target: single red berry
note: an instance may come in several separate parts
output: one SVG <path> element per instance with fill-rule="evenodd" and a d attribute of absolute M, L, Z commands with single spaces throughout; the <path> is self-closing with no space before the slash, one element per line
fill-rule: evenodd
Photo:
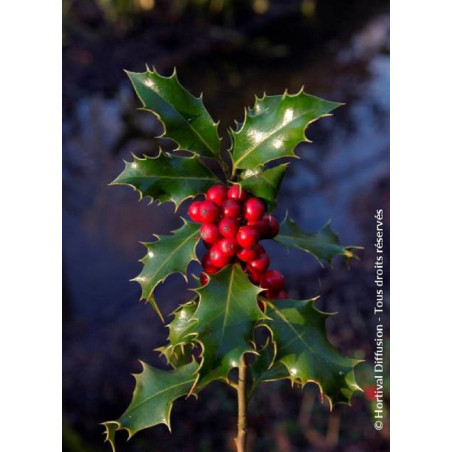
<path fill-rule="evenodd" d="M 237 243 L 235 239 L 231 238 L 224 238 L 218 242 L 218 246 L 221 251 L 227 256 L 230 257 L 234 256 L 237 250 Z"/>
<path fill-rule="evenodd" d="M 204 223 L 201 225 L 200 232 L 201 238 L 207 243 L 212 244 L 218 241 L 220 237 L 220 233 L 218 225 L 217 225 L 213 223 Z"/>
<path fill-rule="evenodd" d="M 234 184 L 229 188 L 228 193 L 228 198 L 236 200 L 240 202 L 244 202 L 248 195 L 248 193 L 238 184 Z"/>
<path fill-rule="evenodd" d="M 192 220 L 192 221 L 197 222 L 201 222 L 200 213 L 200 206 L 202 203 L 202 201 L 195 201 L 189 205 L 188 214 Z"/>
<path fill-rule="evenodd" d="M 262 218 L 261 222 L 263 223 L 263 231 L 261 234 L 261 238 L 264 239 L 271 239 L 275 237 L 279 232 L 279 224 L 275 217 L 270 214 L 266 213 L 265 213 Z"/>
<path fill-rule="evenodd" d="M 220 221 L 219 226 L 219 231 L 222 236 L 228 238 L 234 238 L 237 234 L 239 226 L 238 227 L 238 222 L 234 219 L 227 217 L 225 217 Z"/>
<path fill-rule="evenodd" d="M 285 278 L 279 271 L 275 270 L 267 270 L 262 276 L 260 281 L 260 285 L 264 288 L 268 289 L 271 293 L 276 293 L 284 289 L 285 283 Z"/>
<path fill-rule="evenodd" d="M 258 198 L 253 197 L 246 200 L 244 204 L 244 217 L 249 221 L 256 221 L 261 219 L 265 211 L 265 204 Z"/>
<path fill-rule="evenodd" d="M 237 201 L 233 199 L 228 199 L 223 202 L 222 207 L 223 212 L 224 216 L 229 218 L 236 219 L 240 217 L 241 211 L 241 206 L 238 201 Z"/>
<path fill-rule="evenodd" d="M 210 223 L 214 222 L 218 219 L 220 214 L 220 210 L 218 206 L 212 202 L 207 200 L 203 201 L 199 207 L 199 215 L 201 222 L 206 223 Z"/>
<path fill-rule="evenodd" d="M 230 256 L 226 255 L 216 243 L 211 249 L 209 253 L 209 256 L 211 261 L 214 266 L 218 268 L 222 268 L 226 266 L 229 262 L 230 260 Z"/>
<path fill-rule="evenodd" d="M 221 206 L 223 202 L 227 199 L 228 195 L 228 190 L 226 186 L 222 185 L 214 185 L 207 190 L 206 195 L 206 199 L 211 201 L 215 203 L 216 205 Z"/>
<path fill-rule="evenodd" d="M 263 274 L 255 270 L 247 265 L 245 269 L 245 272 L 248 274 L 249 278 L 253 283 L 258 284 L 259 284 L 260 280 Z"/>
<path fill-rule="evenodd" d="M 261 273 L 265 272 L 269 266 L 270 260 L 267 254 L 265 252 L 258 255 L 257 259 L 251 261 L 248 265 L 255 270 Z"/>
<path fill-rule="evenodd" d="M 241 249 L 237 252 L 237 256 L 241 261 L 245 262 L 249 262 L 258 258 L 258 257 L 261 253 L 265 253 L 265 249 L 259 244 L 255 244 L 255 245 L 248 249 L 245 248 Z"/>
<path fill-rule="evenodd" d="M 207 274 L 203 272 L 203 274 L 202 272 L 200 276 L 200 280 L 201 286 L 202 286 L 206 285 L 209 280 L 209 278 Z"/>
<path fill-rule="evenodd" d="M 207 274 L 212 275 L 218 272 L 220 270 L 215 266 L 214 266 L 210 257 L 209 254 L 206 254 L 202 259 L 202 261 L 201 262 L 204 270 Z"/>
<path fill-rule="evenodd" d="M 254 250 L 254 247 L 248 249 L 246 248 L 241 249 L 237 252 L 237 256 L 241 261 L 245 262 L 249 262 L 257 258 L 258 253 Z"/>
<path fill-rule="evenodd" d="M 243 226 L 239 228 L 238 233 L 236 237 L 237 243 L 243 248 L 251 248 L 259 239 L 259 234 L 258 230 L 254 227 L 250 226 Z"/>

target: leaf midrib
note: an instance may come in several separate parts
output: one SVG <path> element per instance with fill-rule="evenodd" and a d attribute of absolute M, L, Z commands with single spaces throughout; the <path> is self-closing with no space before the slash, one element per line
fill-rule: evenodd
<path fill-rule="evenodd" d="M 231 274 L 228 289 L 228 293 L 226 303 L 225 311 L 221 332 L 220 339 L 219 343 L 221 344 L 222 342 L 226 326 L 226 322 L 228 318 L 229 314 L 229 306 L 231 299 L 232 289 L 233 277 L 235 270 L 235 266 L 232 267 Z M 217 352 L 216 356 L 218 356 L 218 352 L 220 348 L 219 346 Z"/>
<path fill-rule="evenodd" d="M 268 303 L 279 317 L 283 320 L 284 323 L 288 325 L 290 329 L 294 332 L 297 337 L 306 347 L 310 351 L 317 361 L 320 361 L 322 367 L 327 369 L 330 374 L 334 375 L 334 373 L 325 366 L 323 360 L 306 342 L 303 338 L 293 326 L 289 320 L 278 310 L 274 304 L 268 302 Z M 344 366 L 340 363 L 335 362 L 336 365 L 342 368 Z M 282 350 L 288 344 L 285 344 L 283 348 L 282 346 L 279 350 Z M 288 342 L 291 343 L 291 341 Z"/>
<path fill-rule="evenodd" d="M 175 248 L 173 250 L 162 263 L 154 273 L 154 275 L 159 275 L 159 273 L 162 269 L 163 267 L 174 254 L 184 245 L 198 233 L 198 229 L 194 229 L 196 230 L 190 235 L 179 245 Z M 149 301 L 152 296 L 152 292 L 156 285 L 155 283 L 151 289 L 150 288 L 150 293 L 146 299 Z M 153 278 L 149 278 L 155 281 L 155 277 Z M 171 272 L 174 273 L 178 271 L 176 271 Z"/>
<path fill-rule="evenodd" d="M 162 390 L 152 394 L 152 395 L 146 398 L 142 401 L 132 407 L 128 410 L 127 411 L 131 412 L 135 410 L 140 406 L 148 402 L 152 399 L 162 394 L 180 386 L 190 383 L 194 380 L 195 376 L 189 379 L 189 380 L 173 385 Z"/>
<path fill-rule="evenodd" d="M 234 166 L 237 167 L 239 162 L 241 161 L 260 146 L 276 134 L 280 132 L 290 125 L 304 116 L 315 112 L 314 110 L 310 110 L 301 114 L 287 123 L 282 126 L 282 127 L 275 129 L 270 133 L 262 140 L 253 147 L 252 147 L 245 151 L 245 152 L 239 159 L 234 162 Z M 324 115 L 320 116 L 321 117 Z M 302 139 L 304 138 L 303 136 Z"/>
<path fill-rule="evenodd" d="M 200 140 L 215 157 L 217 156 L 217 152 L 215 152 L 213 148 L 206 141 L 201 134 L 199 134 L 197 130 L 193 127 L 186 117 L 181 114 L 177 108 L 163 97 L 157 91 L 153 90 L 147 86 L 143 83 L 144 86 L 149 89 L 166 104 L 171 107 L 174 112 L 182 119 Z M 154 110 L 147 106 L 146 103 L 141 96 L 137 93 L 145 108 L 146 109 L 154 113 Z M 166 126 L 160 114 L 157 114 L 159 119 L 165 126 L 165 135 L 166 133 Z M 210 116 L 206 110 L 208 116 Z"/>

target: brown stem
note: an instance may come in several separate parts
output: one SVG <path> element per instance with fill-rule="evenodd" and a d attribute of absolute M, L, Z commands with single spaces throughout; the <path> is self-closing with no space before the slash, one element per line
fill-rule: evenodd
<path fill-rule="evenodd" d="M 238 426 L 237 436 L 235 440 L 237 452 L 246 452 L 246 384 L 246 364 L 244 355 L 242 355 L 240 362 L 237 388 L 238 412 L 238 417 L 237 428 Z"/>

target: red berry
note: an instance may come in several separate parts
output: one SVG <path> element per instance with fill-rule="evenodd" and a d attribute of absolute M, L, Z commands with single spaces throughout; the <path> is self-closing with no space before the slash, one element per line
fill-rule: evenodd
<path fill-rule="evenodd" d="M 270 214 L 266 213 L 263 216 L 262 220 L 261 220 L 263 224 L 263 233 L 261 233 L 261 238 L 270 239 L 274 238 L 279 232 L 279 224 L 275 217 Z"/>
<path fill-rule="evenodd" d="M 200 213 L 200 206 L 202 203 L 202 201 L 195 201 L 189 206 L 188 213 L 193 222 L 201 222 Z"/>
<path fill-rule="evenodd" d="M 216 224 L 212 223 L 204 223 L 201 225 L 200 232 L 201 238 L 207 243 L 212 244 L 218 241 L 220 237 L 220 233 L 219 228 Z"/>
<path fill-rule="evenodd" d="M 212 275 L 218 272 L 219 269 L 215 266 L 214 266 L 210 257 L 209 254 L 206 254 L 202 259 L 202 265 L 204 270 L 207 274 Z"/>
<path fill-rule="evenodd" d="M 271 293 L 276 293 L 284 289 L 285 282 L 285 278 L 279 271 L 275 270 L 269 270 L 263 274 L 260 281 L 260 285 L 264 288 L 268 289 Z"/>
<path fill-rule="evenodd" d="M 269 266 L 270 260 L 267 254 L 265 252 L 258 255 L 257 259 L 251 261 L 248 265 L 255 270 L 261 273 L 265 272 Z"/>
<path fill-rule="evenodd" d="M 229 262 L 230 260 L 230 256 L 226 255 L 220 248 L 217 244 L 212 247 L 212 248 L 209 253 L 209 256 L 211 261 L 214 266 L 218 268 L 222 268 L 226 266 Z"/>
<path fill-rule="evenodd" d="M 200 280 L 201 286 L 202 286 L 206 285 L 209 280 L 209 278 L 207 274 L 203 272 L 203 274 L 202 272 L 200 276 Z"/>
<path fill-rule="evenodd" d="M 236 200 L 232 199 L 228 199 L 223 202 L 222 207 L 224 216 L 229 218 L 236 219 L 240 217 L 241 211 L 241 207 L 239 203 Z"/>
<path fill-rule="evenodd" d="M 239 184 L 235 184 L 230 187 L 228 191 L 228 198 L 236 200 L 240 202 L 244 202 L 248 195 L 248 194 Z"/>
<path fill-rule="evenodd" d="M 249 221 L 256 221 L 261 219 L 265 211 L 265 204 L 258 198 L 253 197 L 246 200 L 244 204 L 244 217 Z"/>
<path fill-rule="evenodd" d="M 259 234 L 258 230 L 254 227 L 250 226 L 243 226 L 239 228 L 239 230 L 236 239 L 238 244 L 243 248 L 251 248 L 259 239 Z"/>
<path fill-rule="evenodd" d="M 248 249 L 244 248 L 240 250 L 237 252 L 237 256 L 241 261 L 245 262 L 249 262 L 257 258 L 258 253 L 255 251 L 254 247 Z"/>
<path fill-rule="evenodd" d="M 235 239 L 231 238 L 224 238 L 218 242 L 218 246 L 221 251 L 227 256 L 230 257 L 234 256 L 237 250 L 237 243 Z"/>
<path fill-rule="evenodd" d="M 248 274 L 249 278 L 253 283 L 258 284 L 263 274 L 255 270 L 247 265 L 245 271 Z"/>
<path fill-rule="evenodd" d="M 215 221 L 219 218 L 220 212 L 220 210 L 218 206 L 212 202 L 207 200 L 200 203 L 202 204 L 199 207 L 199 217 L 202 223 L 211 223 Z"/>
<path fill-rule="evenodd" d="M 206 199 L 211 201 L 215 203 L 216 205 L 221 206 L 224 200 L 226 200 L 228 196 L 228 190 L 226 186 L 222 185 L 214 185 L 207 190 L 206 195 Z"/>
<path fill-rule="evenodd" d="M 221 220 L 219 224 L 219 228 L 220 234 L 224 237 L 230 238 L 234 238 L 237 234 L 239 226 L 236 220 L 228 217 L 226 217 Z"/>

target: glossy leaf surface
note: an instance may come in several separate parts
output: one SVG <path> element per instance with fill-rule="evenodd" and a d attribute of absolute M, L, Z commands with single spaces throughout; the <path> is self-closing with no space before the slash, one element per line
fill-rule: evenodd
<path fill-rule="evenodd" d="M 168 153 L 160 152 L 158 156 L 140 158 L 133 156 L 133 162 L 125 162 L 125 169 L 112 183 L 112 185 L 129 185 L 140 193 L 140 198 L 147 197 L 160 203 L 171 201 L 178 207 L 184 200 L 206 191 L 211 186 L 221 181 L 195 157 L 182 157 Z"/>
<path fill-rule="evenodd" d="M 217 130 L 219 125 L 214 122 L 204 106 L 201 98 L 193 97 L 180 83 L 175 72 L 169 77 L 160 76 L 157 72 L 148 69 L 143 73 L 127 72 L 134 88 L 143 105 L 144 109 L 156 115 L 163 125 L 165 130 L 162 136 L 168 137 L 178 144 L 179 149 L 191 151 L 205 157 L 218 158 L 220 151 L 220 142 Z"/>
<path fill-rule="evenodd" d="M 243 169 L 252 169 L 273 160 L 285 157 L 296 157 L 294 150 L 299 143 L 308 141 L 305 134 L 306 129 L 309 124 L 327 115 L 341 104 L 324 100 L 307 94 L 302 89 L 299 93 L 291 95 L 286 92 L 282 95 L 272 96 L 264 96 L 261 100 L 257 98 L 253 108 L 247 110 L 245 118 L 238 131 L 231 131 L 233 142 L 232 155 L 234 168 Z"/>
<path fill-rule="evenodd" d="M 276 205 L 276 200 L 280 185 L 288 164 L 282 164 L 268 170 L 263 171 L 259 169 L 244 171 L 241 175 L 240 185 L 245 189 L 254 195 L 266 201 L 269 211 L 273 210 Z"/>
<path fill-rule="evenodd" d="M 197 290 L 200 297 L 199 305 L 193 316 L 197 323 L 194 330 L 197 334 L 196 340 L 202 345 L 202 365 L 200 369 L 200 379 L 198 383 L 199 390 L 215 379 L 227 380 L 227 376 L 231 369 L 238 367 L 241 356 L 245 353 L 255 351 L 252 343 L 254 326 L 257 321 L 266 317 L 257 305 L 257 296 L 261 289 L 251 283 L 239 264 L 228 266 L 218 273 L 210 277 L 210 282 L 205 286 Z"/>
<path fill-rule="evenodd" d="M 168 236 L 157 237 L 156 241 L 144 244 L 147 250 L 146 254 L 141 260 L 143 267 L 141 273 L 133 280 L 138 282 L 142 289 L 142 298 L 152 303 L 161 317 L 160 312 L 155 302 L 153 295 L 154 290 L 159 283 L 163 281 L 171 274 L 176 273 L 181 273 L 186 279 L 186 274 L 187 268 L 190 262 L 197 259 L 195 251 L 196 246 L 200 238 L 199 225 L 184 220 L 184 223 L 182 227 L 174 231 L 172 235 Z"/>

